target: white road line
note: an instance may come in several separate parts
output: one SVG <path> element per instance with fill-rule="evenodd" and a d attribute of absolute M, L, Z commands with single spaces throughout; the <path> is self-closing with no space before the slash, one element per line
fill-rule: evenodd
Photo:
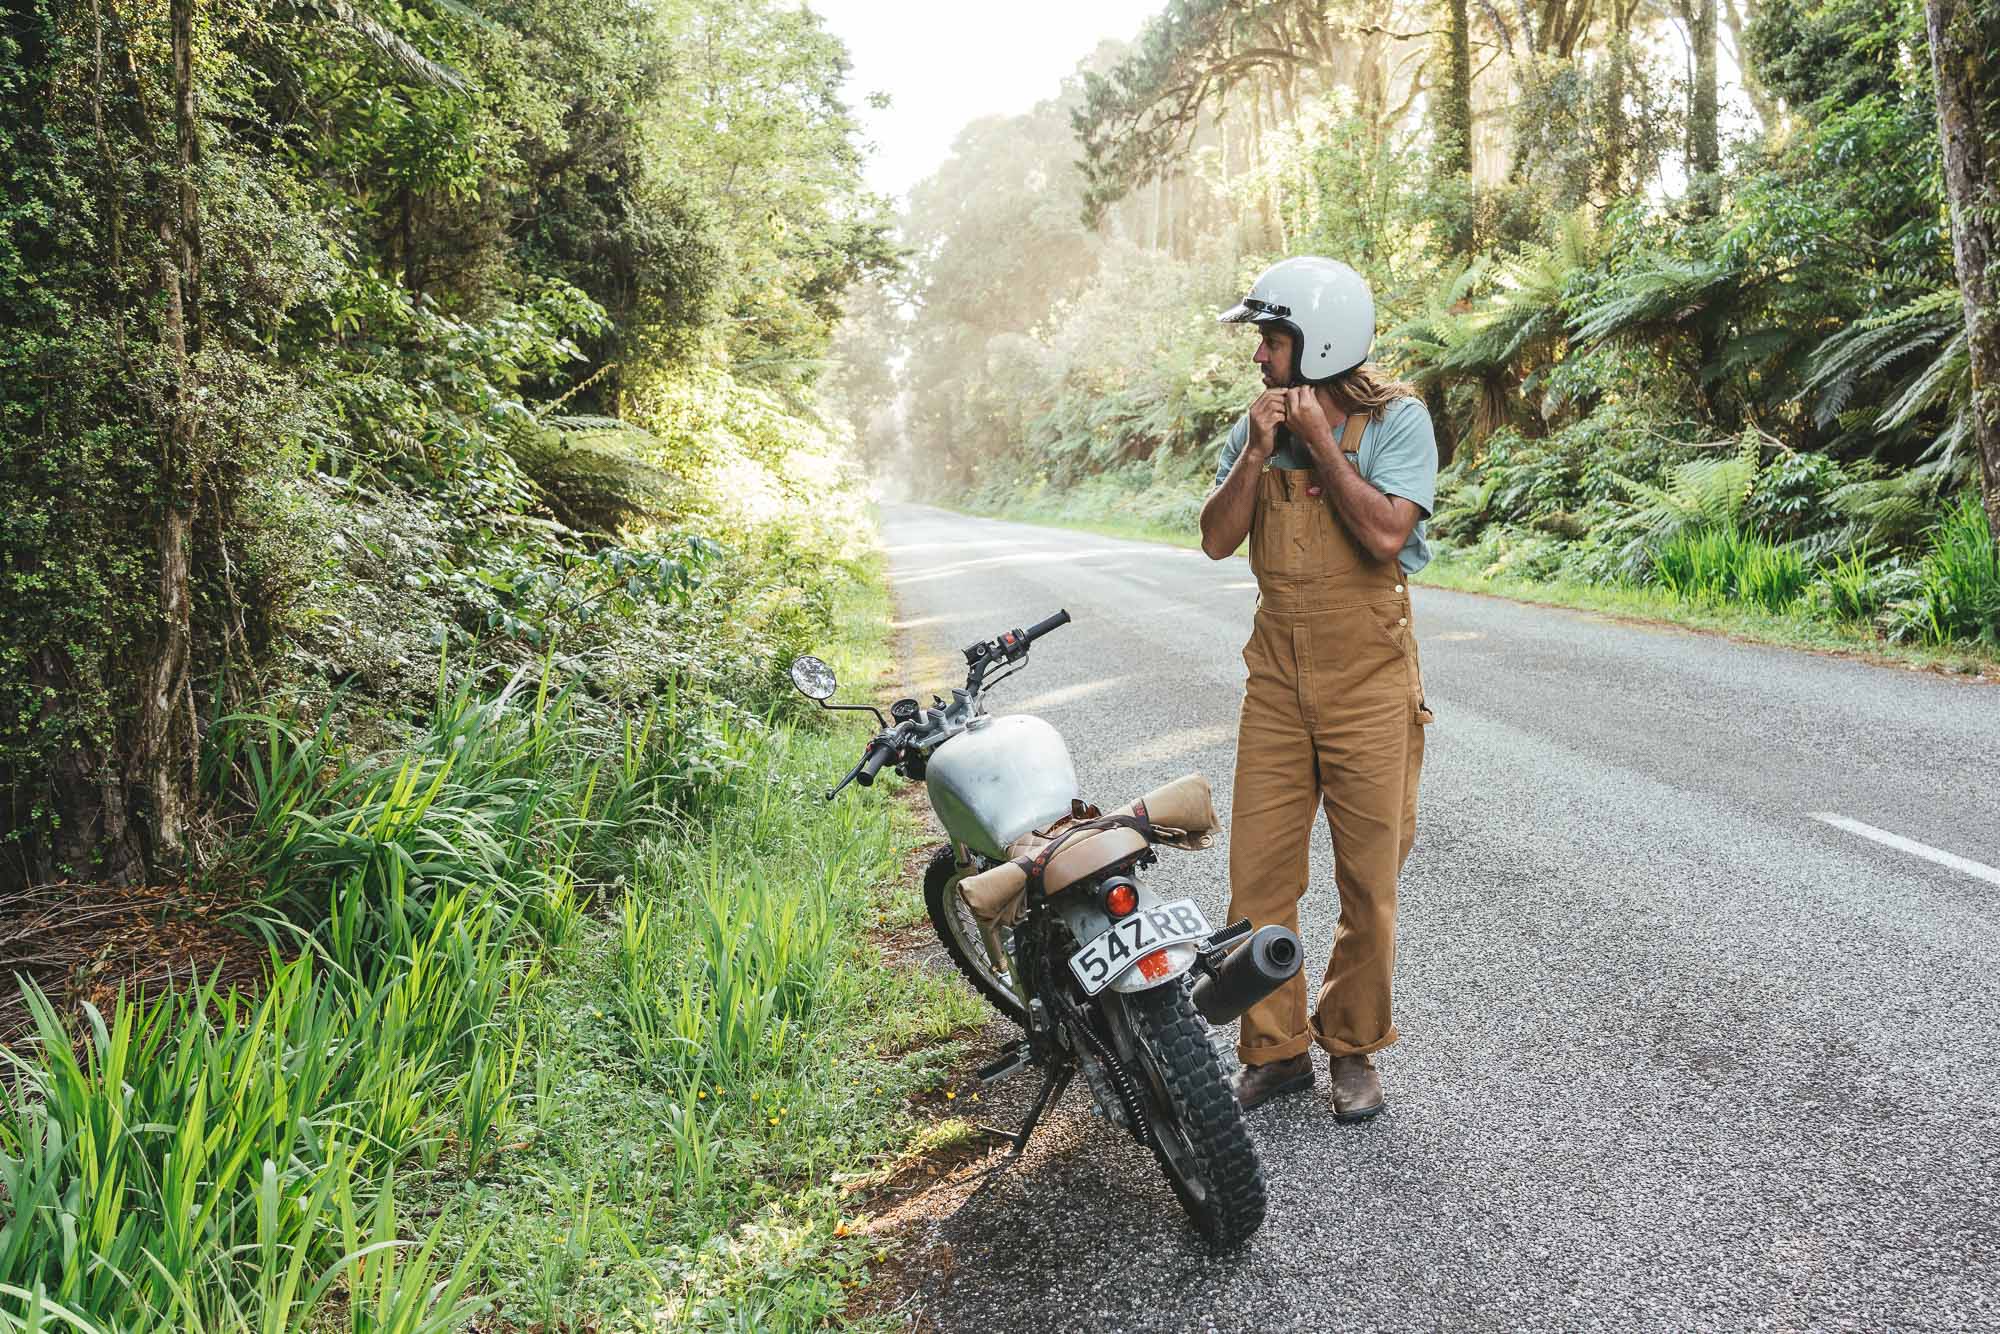
<path fill-rule="evenodd" d="M 1931 861 L 1994 885 L 2000 886 L 2000 869 L 1927 845 L 1832 812 L 1813 812 L 1812 818 L 1890 847 Z"/>

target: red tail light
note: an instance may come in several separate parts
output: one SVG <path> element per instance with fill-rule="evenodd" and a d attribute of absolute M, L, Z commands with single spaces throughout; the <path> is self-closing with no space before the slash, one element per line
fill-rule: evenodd
<path fill-rule="evenodd" d="M 1104 905 L 1108 914 L 1115 918 L 1127 916 L 1136 910 L 1137 904 L 1136 888 L 1128 881 L 1118 881 L 1112 883 L 1106 890 L 1104 896 Z"/>

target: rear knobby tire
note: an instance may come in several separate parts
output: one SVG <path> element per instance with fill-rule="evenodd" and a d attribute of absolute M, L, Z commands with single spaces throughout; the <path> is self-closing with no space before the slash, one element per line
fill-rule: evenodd
<path fill-rule="evenodd" d="M 1153 1150 L 1178 1199 L 1212 1249 L 1220 1252 L 1238 1247 L 1260 1228 L 1265 1214 L 1265 1183 L 1257 1152 L 1209 1034 L 1184 985 L 1178 983 L 1120 997 L 1136 1049 L 1131 1055 L 1154 1139 Z"/>
<path fill-rule="evenodd" d="M 949 843 L 934 854 L 926 870 L 924 888 L 926 903 L 934 928 L 951 959 L 975 990 L 1006 1017 L 1025 1028 L 1027 1017 L 1024 1005 L 991 963 L 978 921 L 957 889 L 964 870 L 957 863 L 954 849 Z"/>

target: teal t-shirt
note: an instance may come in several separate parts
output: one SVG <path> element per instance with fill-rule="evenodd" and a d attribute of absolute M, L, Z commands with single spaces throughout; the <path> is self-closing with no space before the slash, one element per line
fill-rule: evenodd
<path fill-rule="evenodd" d="M 1415 574 L 1432 558 L 1426 536 L 1427 520 L 1434 509 L 1438 455 L 1433 425 L 1425 405 L 1414 396 L 1397 399 L 1366 424 L 1358 451 L 1348 452 L 1362 477 L 1385 494 L 1405 498 L 1418 506 L 1422 514 L 1398 558 L 1404 574 Z M 1247 443 L 1248 418 L 1246 413 L 1230 428 L 1213 483 L 1220 487 Z M 1311 459 L 1304 445 L 1289 437 L 1273 454 L 1270 466 L 1293 469 L 1311 468 Z"/>

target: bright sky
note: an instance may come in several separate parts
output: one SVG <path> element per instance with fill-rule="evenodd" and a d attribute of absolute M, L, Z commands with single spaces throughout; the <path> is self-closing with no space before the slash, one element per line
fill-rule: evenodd
<path fill-rule="evenodd" d="M 807 0 L 846 43 L 854 60 L 848 88 L 849 102 L 875 146 L 866 174 L 873 188 L 888 195 L 901 195 L 944 161 L 959 130 L 971 120 L 991 114 L 1017 115 L 1058 91 L 1060 82 L 1103 38 L 1133 39 L 1162 0 L 1012 0 L 1005 4 L 915 3 L 910 0 Z M 864 100 L 872 92 L 889 92 L 893 103 L 886 111 L 869 108 Z"/>

